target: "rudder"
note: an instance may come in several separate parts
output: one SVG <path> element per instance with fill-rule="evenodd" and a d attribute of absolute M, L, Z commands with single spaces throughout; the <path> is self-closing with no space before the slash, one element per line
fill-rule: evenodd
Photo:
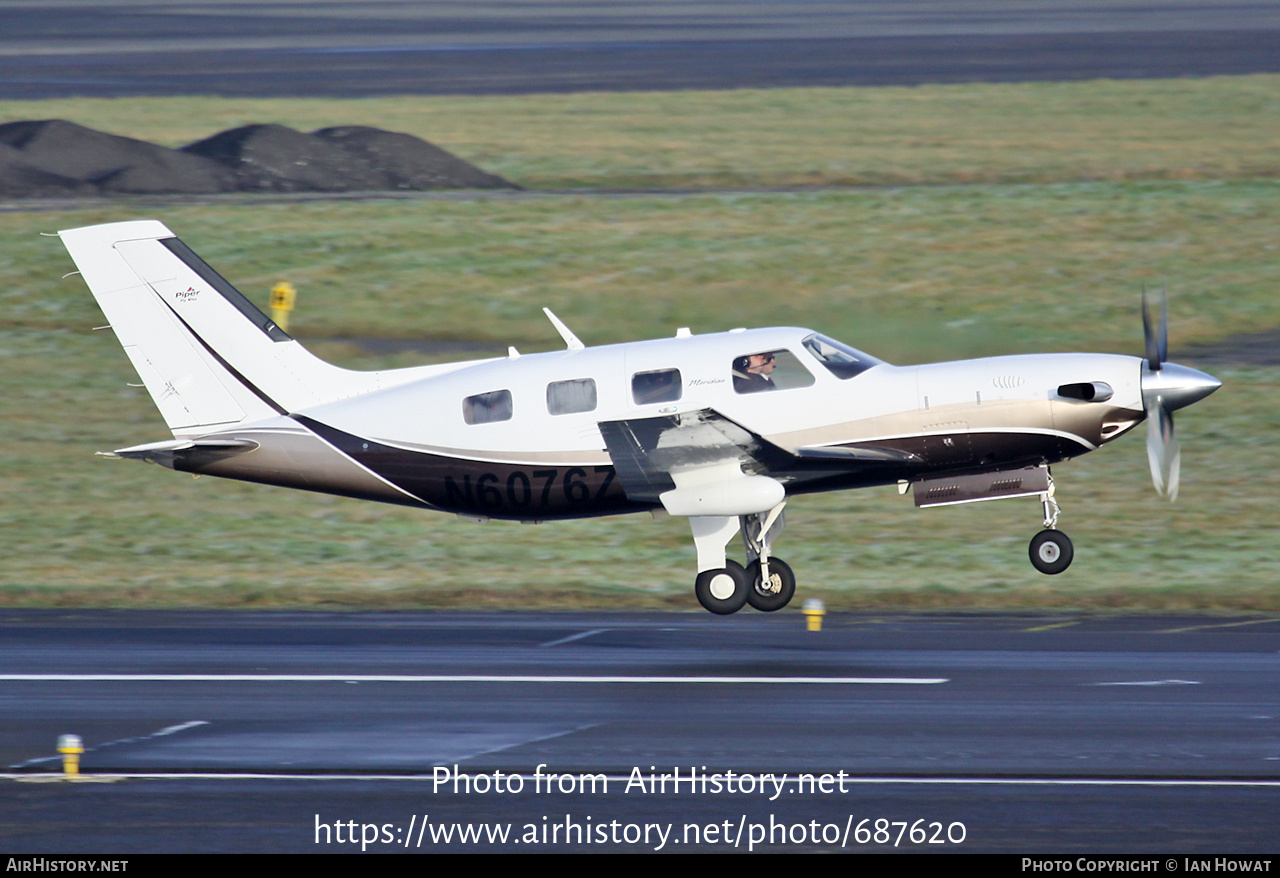
<path fill-rule="evenodd" d="M 292 412 L 377 388 L 378 373 L 361 373 L 335 367 L 311 355 L 159 222 L 147 220 L 86 227 L 58 232 L 174 436 L 200 435 L 214 428 Z"/>

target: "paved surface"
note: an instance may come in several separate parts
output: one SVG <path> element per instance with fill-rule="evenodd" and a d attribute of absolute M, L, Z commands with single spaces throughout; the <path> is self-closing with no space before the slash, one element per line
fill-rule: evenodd
<path fill-rule="evenodd" d="M 548 821 L 688 824 L 856 826 L 862 819 L 926 820 L 965 837 L 963 849 L 995 851 L 1267 851 L 1280 829 L 1273 802 L 1280 782 L 1279 618 L 833 615 L 822 633 L 807 633 L 798 614 L 720 618 L 690 614 L 291 614 L 8 611 L 0 615 L 0 755 L 11 776 L 0 782 L 0 820 L 8 851 L 315 850 L 316 819 L 392 827 L 377 849 L 400 850 L 411 821 L 445 827 L 459 821 L 523 827 Z M 96 777 L 120 775 L 114 783 L 43 783 L 56 735 L 70 731 L 85 738 L 84 767 Z M 639 776 L 694 772 L 723 786 L 643 791 L 633 782 Z M 435 770 L 454 767 L 491 785 L 487 792 L 434 786 Z M 537 791 L 539 767 L 571 779 L 566 792 Z M 520 793 L 497 792 L 498 774 L 522 776 Z M 823 839 L 781 843 L 775 849 L 840 847 Z M 801 774 L 831 775 L 828 791 L 799 783 Z M 727 788 L 729 773 L 752 776 L 755 789 Z M 607 778 L 593 793 L 580 778 L 593 773 Z M 723 850 L 725 841 L 682 841 Z"/>
<path fill-rule="evenodd" d="M 483 93 L 745 87 L 1197 76 L 1280 71 L 1280 3 L 1275 0 L 1132 0 L 1121 5 L 1105 0 L 984 0 L 922 0 L 908 4 L 887 0 L 794 0 L 788 3 L 638 2 L 634 0 L 504 3 L 402 0 L 262 3 L 226 0 L 192 3 L 0 0 L 0 98 L 199 94 L 255 96 Z"/>

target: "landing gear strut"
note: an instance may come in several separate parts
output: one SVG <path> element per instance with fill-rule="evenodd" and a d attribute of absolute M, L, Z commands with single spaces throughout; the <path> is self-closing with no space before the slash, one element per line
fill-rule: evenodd
<path fill-rule="evenodd" d="M 785 529 L 784 502 L 765 513 L 740 517 L 741 529 L 748 562 L 746 570 L 751 583 L 746 601 L 755 609 L 765 612 L 774 612 L 786 606 L 795 594 L 795 576 L 788 564 L 771 555 L 772 544 Z"/>
<path fill-rule="evenodd" d="M 701 605 L 710 612 L 722 615 L 734 613 L 747 604 L 760 611 L 773 612 L 787 605 L 795 594 L 795 576 L 788 564 L 770 555 L 772 544 L 785 528 L 783 512 L 784 502 L 766 512 L 735 517 L 721 516 L 696 516 L 690 518 L 700 571 L 695 582 L 695 593 Z M 725 556 L 725 545 L 740 529 L 748 561 L 746 568 Z"/>
<path fill-rule="evenodd" d="M 1045 529 L 1038 533 L 1031 541 L 1029 548 L 1029 555 L 1032 565 L 1040 572 L 1051 575 L 1061 573 L 1069 567 L 1073 558 L 1073 544 L 1065 533 L 1055 529 L 1060 512 L 1060 508 L 1054 499 L 1054 483 L 1050 475 L 1048 490 L 1041 495 L 1045 515 L 1044 520 Z"/>

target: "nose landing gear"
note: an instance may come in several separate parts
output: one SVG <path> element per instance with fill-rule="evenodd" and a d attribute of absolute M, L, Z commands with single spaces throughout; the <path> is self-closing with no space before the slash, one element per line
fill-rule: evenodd
<path fill-rule="evenodd" d="M 1040 495 L 1044 510 L 1044 529 L 1034 536 L 1029 547 L 1029 555 L 1032 565 L 1042 573 L 1050 575 L 1061 573 L 1069 567 L 1073 558 L 1073 544 L 1065 533 L 1055 529 L 1060 512 L 1060 508 L 1054 499 L 1054 483 L 1050 475 L 1048 490 Z"/>
<path fill-rule="evenodd" d="M 1029 555 L 1031 562 L 1036 569 L 1045 574 L 1057 574 L 1067 569 L 1073 558 L 1073 546 L 1066 534 L 1055 529 L 1047 529 L 1038 533 L 1032 540 L 1029 547 Z"/>

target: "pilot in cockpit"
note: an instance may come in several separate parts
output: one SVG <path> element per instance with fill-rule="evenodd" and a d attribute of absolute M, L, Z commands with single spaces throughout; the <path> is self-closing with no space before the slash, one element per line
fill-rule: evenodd
<path fill-rule="evenodd" d="M 733 365 L 733 382 L 735 391 L 739 393 L 751 393 L 779 389 L 771 377 L 775 367 L 775 355 L 769 351 L 735 358 Z"/>

